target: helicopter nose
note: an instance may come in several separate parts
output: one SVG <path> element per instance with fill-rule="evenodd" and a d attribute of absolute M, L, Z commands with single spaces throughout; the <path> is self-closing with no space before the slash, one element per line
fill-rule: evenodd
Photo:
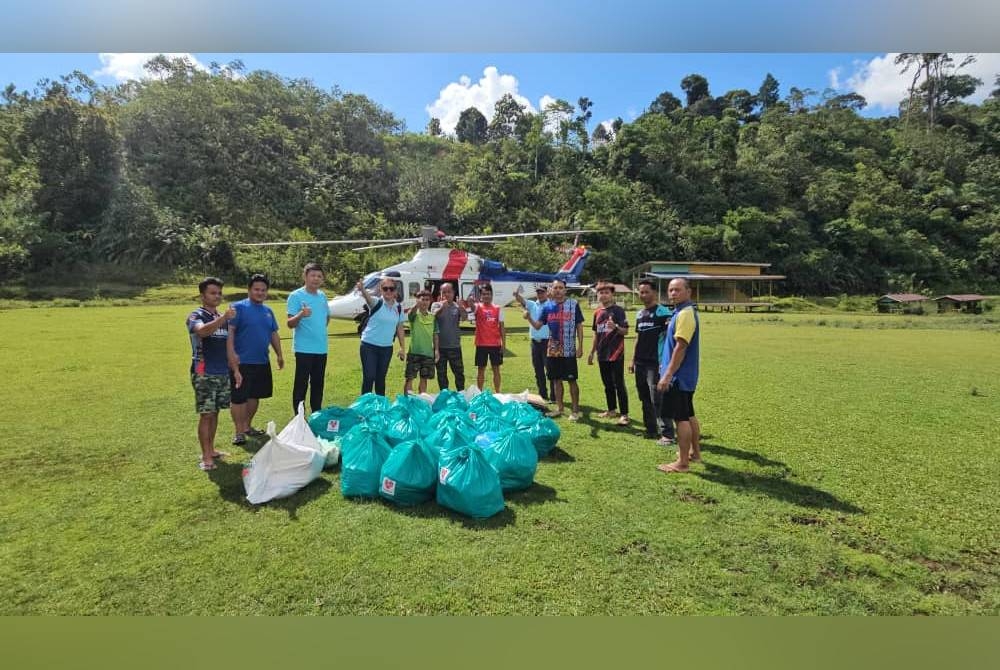
<path fill-rule="evenodd" d="M 331 318 L 337 318 L 352 319 L 363 311 L 362 300 L 360 296 L 353 293 L 331 299 L 328 303 L 329 310 Z"/>

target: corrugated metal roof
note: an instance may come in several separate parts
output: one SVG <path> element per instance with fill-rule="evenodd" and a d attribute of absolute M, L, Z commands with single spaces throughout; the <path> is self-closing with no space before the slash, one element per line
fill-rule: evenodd
<path fill-rule="evenodd" d="M 661 273 L 647 272 L 644 276 L 662 279 L 667 279 L 682 278 L 698 280 L 743 280 L 747 281 L 758 280 L 782 280 L 787 277 L 783 275 L 715 275 L 688 273 Z"/>
<path fill-rule="evenodd" d="M 895 302 L 916 302 L 929 300 L 929 298 L 920 294 L 904 293 L 898 293 L 896 294 L 887 294 L 882 296 L 879 300 L 887 298 Z"/>
<path fill-rule="evenodd" d="M 986 297 L 978 294 L 949 294 L 934 299 L 935 301 L 946 300 L 951 300 L 957 302 L 968 302 L 984 300 L 986 299 Z"/>

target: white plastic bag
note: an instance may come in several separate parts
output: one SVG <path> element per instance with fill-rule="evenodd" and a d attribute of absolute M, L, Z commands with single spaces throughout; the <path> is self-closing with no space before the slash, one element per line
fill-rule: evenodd
<path fill-rule="evenodd" d="M 286 444 L 294 445 L 312 449 L 317 451 L 321 450 L 320 444 L 308 424 L 305 413 L 304 402 L 300 402 L 296 416 L 287 424 L 277 436 L 279 440 Z"/>
<path fill-rule="evenodd" d="M 333 440 L 326 440 L 323 438 L 317 438 L 320 445 L 320 451 L 324 454 L 325 460 L 325 467 L 330 468 L 335 467 L 339 461 L 341 456 L 341 438 L 338 437 Z"/>
<path fill-rule="evenodd" d="M 461 392 L 465 398 L 466 402 L 470 401 L 477 396 L 482 392 L 477 385 L 473 384 L 467 387 Z"/>
<path fill-rule="evenodd" d="M 505 393 L 493 394 L 501 403 L 506 404 L 513 401 L 525 403 L 529 403 L 529 392 L 526 388 L 524 391 L 518 394 Z"/>
<path fill-rule="evenodd" d="M 260 504 L 273 499 L 290 496 L 319 476 L 325 464 L 325 456 L 319 449 L 319 445 L 305 421 L 301 405 L 299 415 L 277 436 L 274 421 L 268 423 L 267 430 L 270 439 L 252 459 L 243 472 L 243 481 L 248 501 L 252 504 Z M 290 440 L 306 441 L 300 437 L 303 426 L 316 449 Z M 290 441 L 286 442 L 281 438 L 287 434 Z M 302 426 L 294 425 L 301 420 Z"/>

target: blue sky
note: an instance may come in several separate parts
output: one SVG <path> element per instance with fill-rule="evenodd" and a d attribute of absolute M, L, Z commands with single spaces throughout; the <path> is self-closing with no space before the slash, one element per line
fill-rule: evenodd
<path fill-rule="evenodd" d="M 755 92 L 768 71 L 779 80 L 783 97 L 791 86 L 821 91 L 834 84 L 840 92 L 858 91 L 872 103 L 864 114 L 871 116 L 892 114 L 905 89 L 907 77 L 900 75 L 889 53 L 722 54 L 519 53 L 355 54 L 193 53 L 188 56 L 202 64 L 242 59 L 248 70 L 265 69 L 289 78 L 308 78 L 326 90 L 336 85 L 345 91 L 365 94 L 406 121 L 409 130 L 422 131 L 431 117 L 429 106 L 448 131 L 460 110 L 474 104 L 490 117 L 493 101 L 510 91 L 537 110 L 549 99 L 562 98 L 574 103 L 581 95 L 592 99 L 594 123 L 620 117 L 629 122 L 661 92 L 668 89 L 681 98 L 680 81 L 686 74 L 699 73 L 707 78 L 715 96 L 737 87 Z M 54 78 L 78 69 L 107 85 L 140 74 L 145 55 L 121 54 L 6 54 L 0 54 L 0 86 L 13 82 L 18 89 L 31 89 L 40 78 Z M 998 54 L 981 54 L 969 72 L 985 80 L 975 99 L 981 99 L 990 89 L 1000 65 Z"/>

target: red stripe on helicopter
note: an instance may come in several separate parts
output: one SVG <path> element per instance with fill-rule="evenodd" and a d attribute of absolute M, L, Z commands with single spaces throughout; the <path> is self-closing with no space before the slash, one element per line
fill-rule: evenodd
<path fill-rule="evenodd" d="M 454 249 L 450 250 L 448 262 L 443 271 L 442 280 L 456 280 L 460 279 L 462 272 L 467 264 L 468 258 L 467 252 L 461 250 Z"/>
<path fill-rule="evenodd" d="M 575 248 L 571 256 L 564 265 L 560 268 L 559 272 L 571 272 L 576 264 L 586 251 L 586 246 L 580 246 Z"/>

